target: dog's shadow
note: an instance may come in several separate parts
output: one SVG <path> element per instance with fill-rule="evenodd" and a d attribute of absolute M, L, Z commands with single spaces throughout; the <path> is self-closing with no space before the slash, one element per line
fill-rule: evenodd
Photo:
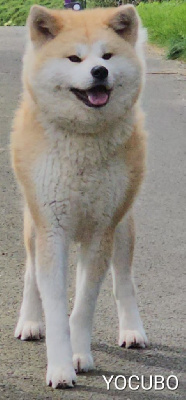
<path fill-rule="evenodd" d="M 93 344 L 92 348 L 94 351 L 103 352 L 123 360 L 123 361 L 136 362 L 146 367 L 155 367 L 163 369 L 170 371 L 174 370 L 174 373 L 182 372 L 186 372 L 186 362 L 184 362 L 186 356 L 186 352 L 184 348 L 180 348 L 171 346 L 157 344 L 153 343 L 153 345 L 149 345 L 147 349 L 123 349 L 119 347 L 111 346 L 104 344 Z M 112 374 L 116 375 L 116 370 Z M 110 371 L 106 373 L 110 375 Z M 94 373 L 92 370 L 92 374 Z"/>
<path fill-rule="evenodd" d="M 145 378 L 146 385 L 148 386 L 149 380 L 149 375 L 153 375 L 153 371 L 160 368 L 166 370 L 166 376 L 172 375 L 172 370 L 174 370 L 174 375 L 180 372 L 184 373 L 186 366 L 184 362 L 185 353 L 185 349 L 171 346 L 157 344 L 149 345 L 147 349 L 129 349 L 129 350 L 105 344 L 100 344 L 94 343 L 91 348 L 95 352 L 103 352 L 115 357 L 117 357 L 121 360 L 126 361 L 137 362 L 143 371 L 143 367 L 148 367 L 150 372 Z M 113 399 L 122 397 L 124 398 L 124 391 L 119 391 L 111 384 L 109 390 L 107 390 L 105 382 L 105 387 L 106 388 L 80 384 L 79 384 L 72 390 L 79 392 L 89 392 L 92 394 L 86 398 L 92 399 L 96 394 L 103 395 L 103 399 L 106 396 Z M 158 392 L 153 389 L 149 391 L 142 390 L 144 392 L 137 391 L 137 396 L 135 392 L 129 389 L 125 393 L 130 400 L 136 399 L 139 400 L 150 400 L 153 395 L 153 400 L 167 400 L 167 390 Z M 113 374 L 115 377 L 119 375 L 124 375 L 127 381 L 131 375 L 135 374 L 139 376 L 142 375 L 134 371 L 130 374 L 126 374 L 121 371 L 113 370 L 105 370 L 97 368 L 96 370 L 90 371 L 84 375 L 95 378 L 101 378 L 104 383 L 103 376 L 110 378 Z M 183 383 L 179 381 L 179 393 L 181 396 Z M 175 396 L 177 392 L 172 392 L 169 391 L 169 395 L 173 393 Z"/>

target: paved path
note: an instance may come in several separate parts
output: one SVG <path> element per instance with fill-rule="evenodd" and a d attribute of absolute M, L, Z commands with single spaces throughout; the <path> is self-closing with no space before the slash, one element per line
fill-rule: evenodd
<path fill-rule="evenodd" d="M 93 351 L 96 368 L 94 372 L 79 377 L 77 386 L 71 390 L 55 391 L 45 386 L 45 377 L 46 359 L 44 342 L 21 342 L 13 338 L 13 332 L 22 298 L 24 254 L 22 236 L 22 220 L 20 196 L 11 171 L 9 159 L 9 135 L 13 113 L 17 104 L 21 87 L 20 78 L 21 62 L 24 46 L 24 28 L 0 28 L 0 121 L 0 161 L 1 165 L 0 184 L 0 219 L 1 223 L 0 240 L 0 269 L 0 303 L 0 400 L 69 399 L 92 399 L 96 400 L 117 399 L 158 400 L 185 399 L 183 388 L 184 378 L 184 322 L 185 301 L 184 290 L 185 283 L 186 217 L 185 207 L 186 169 L 186 138 L 184 85 L 185 87 L 184 67 L 176 62 L 163 61 L 160 55 L 148 53 L 148 71 L 146 89 L 144 97 L 144 105 L 147 112 L 147 125 L 149 132 L 149 158 L 147 179 L 136 205 L 137 239 L 134 263 L 139 306 L 150 343 L 149 349 L 143 350 L 125 350 L 117 347 L 117 321 L 116 310 L 111 290 L 111 281 L 109 273 L 103 286 L 97 307 L 93 337 Z M 175 393 L 168 390 L 158 391 L 118 391 L 112 383 L 110 391 L 106 391 L 106 385 L 102 377 L 103 373 L 108 378 L 112 375 L 145 375 L 148 383 L 149 375 L 162 375 L 166 377 L 174 373 L 180 380 L 179 388 Z M 72 253 L 69 286 L 70 309 L 72 305 L 74 282 L 73 251 Z"/>

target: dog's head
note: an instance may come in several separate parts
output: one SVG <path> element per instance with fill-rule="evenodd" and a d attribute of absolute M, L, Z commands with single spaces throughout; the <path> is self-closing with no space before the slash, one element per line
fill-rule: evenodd
<path fill-rule="evenodd" d="M 72 11 L 49 10 L 43 7 L 37 6 L 32 6 L 28 21 L 30 36 L 30 43 L 25 57 L 24 76 L 25 85 L 33 99 L 37 103 L 38 107 L 47 118 L 58 123 L 63 123 L 73 121 L 77 122 L 79 127 L 83 122 L 87 125 L 94 125 L 105 121 L 109 121 L 122 116 L 129 110 L 138 99 L 141 89 L 143 78 L 143 56 L 139 49 L 139 43 L 140 21 L 133 6 L 129 5 L 115 8 L 87 10 L 78 12 Z"/>

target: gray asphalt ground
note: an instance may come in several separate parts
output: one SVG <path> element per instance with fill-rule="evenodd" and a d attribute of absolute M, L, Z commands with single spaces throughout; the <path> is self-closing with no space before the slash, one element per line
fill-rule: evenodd
<path fill-rule="evenodd" d="M 146 350 L 125 350 L 117 346 L 118 321 L 112 291 L 111 277 L 109 273 L 102 288 L 96 311 L 92 346 L 96 369 L 91 373 L 80 375 L 76 388 L 67 390 L 54 390 L 45 386 L 46 355 L 45 342 L 21 342 L 13 338 L 14 330 L 22 297 L 24 264 L 24 254 L 22 234 L 22 209 L 21 198 L 11 170 L 9 158 L 9 136 L 13 114 L 18 102 L 21 85 L 20 75 L 25 33 L 24 28 L 0 28 L 0 139 L 0 220 L 1 224 L 0 239 L 0 269 L 0 399 L 22 400 L 47 399 L 51 400 L 68 399 L 85 399 L 104 400 L 108 399 L 143 400 L 157 400 L 186 399 L 184 388 L 186 363 L 184 358 L 185 344 L 185 297 L 184 290 L 186 281 L 185 268 L 186 233 L 185 191 L 186 187 L 186 100 L 184 66 L 177 62 L 163 60 L 161 55 L 153 51 L 148 52 L 148 70 L 146 88 L 144 96 L 144 107 L 147 113 L 147 127 L 149 134 L 148 175 L 135 207 L 137 231 L 137 236 L 134 263 L 138 302 L 144 324 L 150 343 Z M 112 382 L 108 392 L 102 376 L 128 375 L 145 375 L 148 384 L 150 375 L 162 375 L 166 378 L 170 375 L 177 375 L 180 384 L 176 392 L 165 389 L 161 391 L 130 390 L 118 391 Z M 69 278 L 69 309 L 72 308 L 74 288 L 75 252 L 73 248 L 71 260 Z"/>

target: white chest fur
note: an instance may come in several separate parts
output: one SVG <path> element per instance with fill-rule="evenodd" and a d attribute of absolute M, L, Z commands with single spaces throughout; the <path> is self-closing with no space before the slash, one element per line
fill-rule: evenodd
<path fill-rule="evenodd" d="M 119 147 L 123 144 L 126 135 L 116 133 L 117 139 L 115 135 L 105 135 L 99 136 L 63 134 L 60 132 L 55 133 L 47 139 L 48 145 L 47 150 L 39 159 L 34 170 L 34 183 L 36 187 L 36 193 L 37 201 L 41 211 L 51 222 L 60 226 L 67 231 L 74 240 L 78 240 L 78 237 L 83 234 L 87 235 L 90 229 L 105 229 L 112 223 L 112 219 L 117 209 L 125 200 L 126 191 L 128 186 L 128 177 L 127 168 L 124 160 L 117 156 Z"/>

